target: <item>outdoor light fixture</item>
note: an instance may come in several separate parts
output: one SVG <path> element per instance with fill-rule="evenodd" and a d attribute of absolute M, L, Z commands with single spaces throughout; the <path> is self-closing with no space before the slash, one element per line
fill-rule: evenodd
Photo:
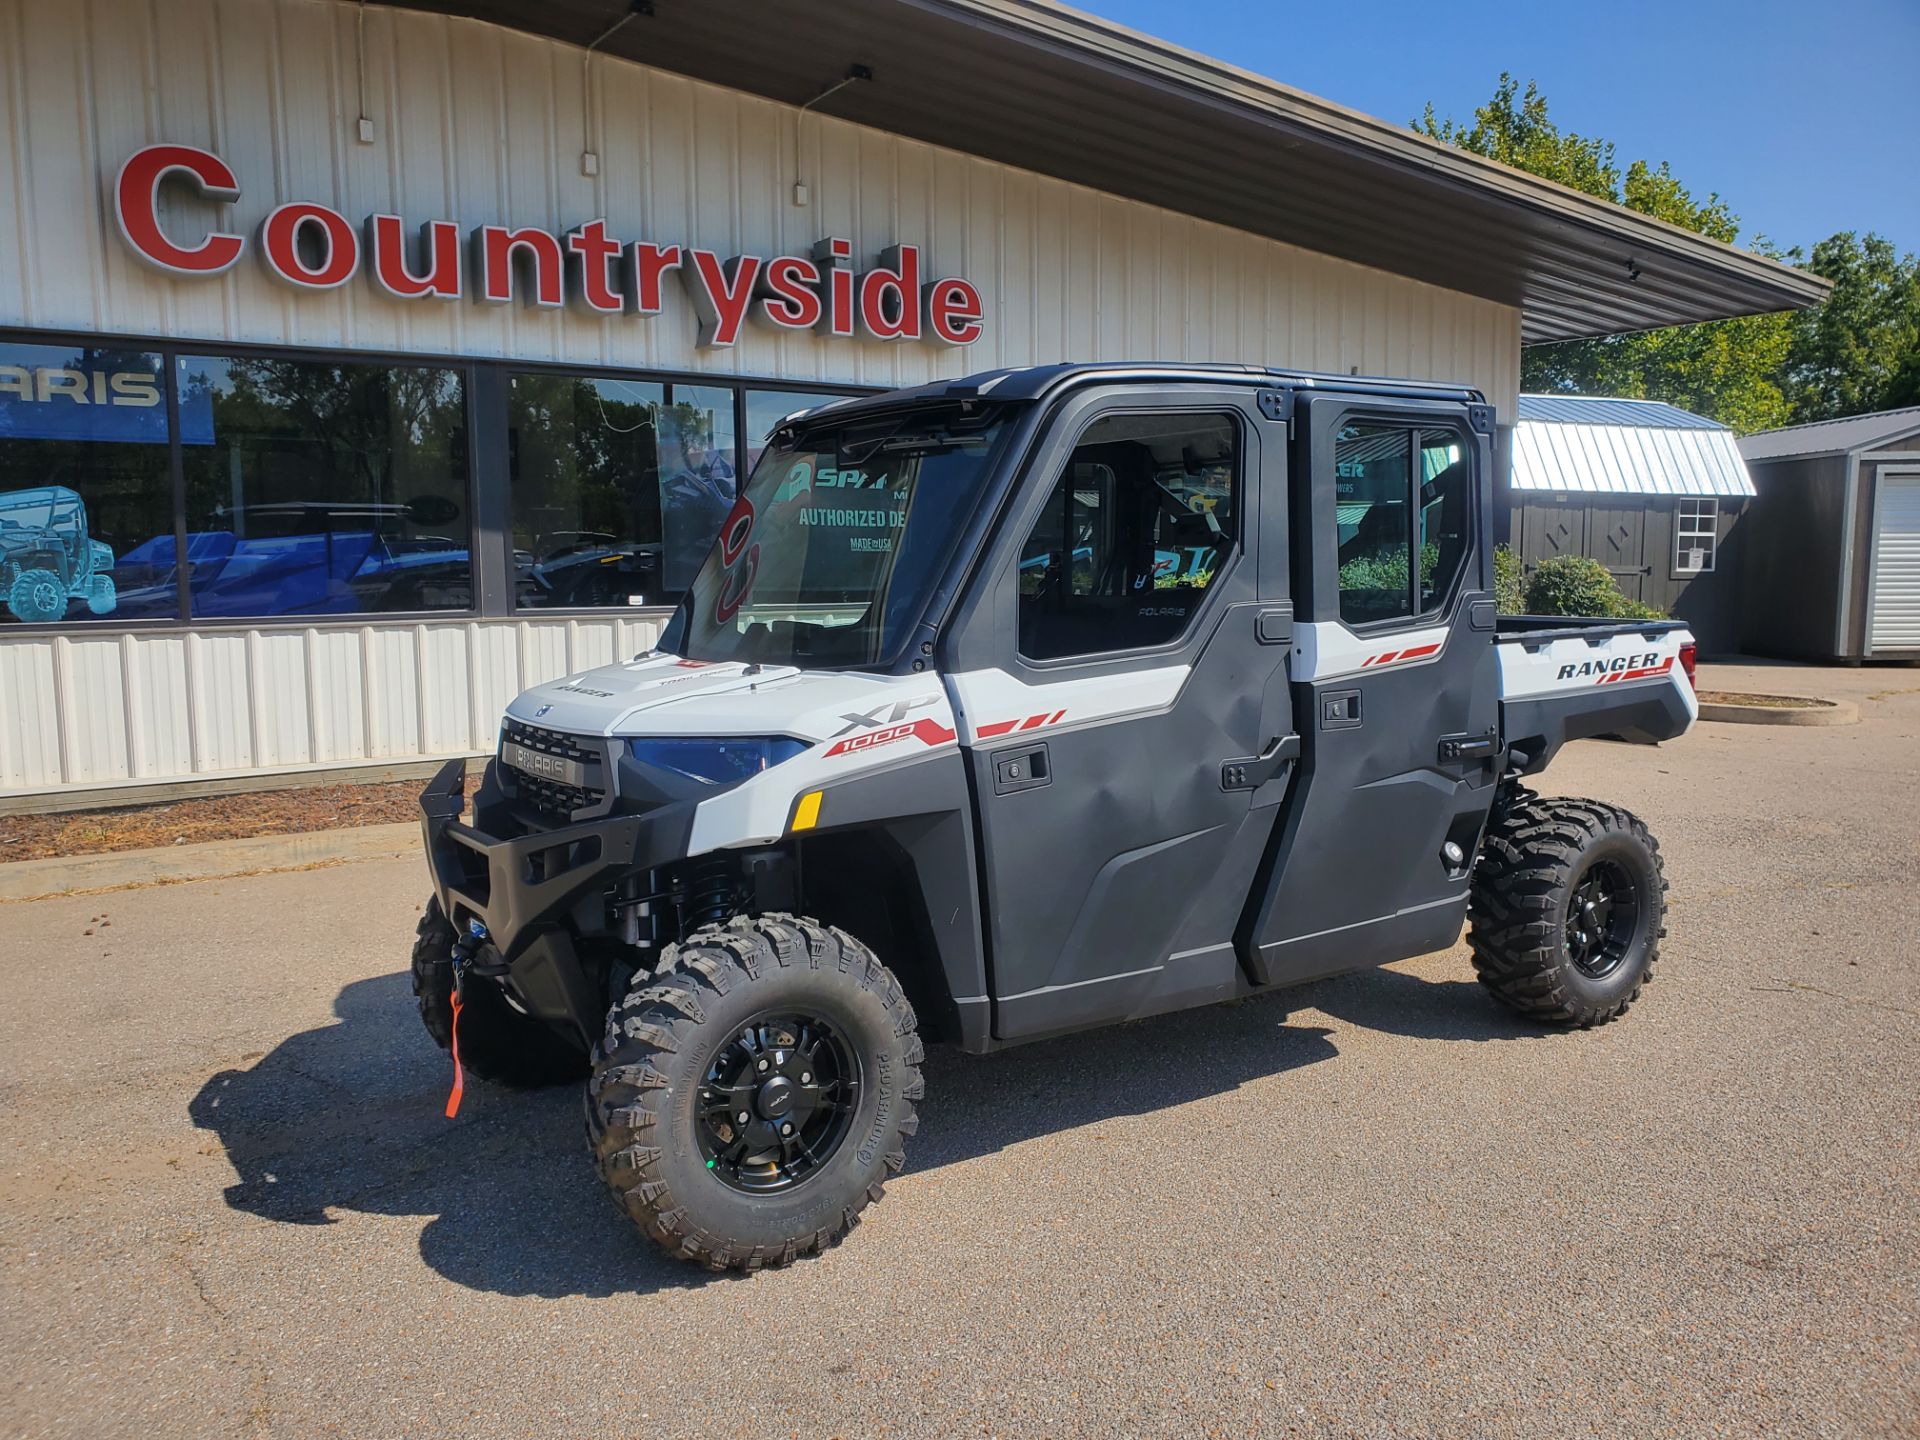
<path fill-rule="evenodd" d="M 627 12 L 607 27 L 588 44 L 583 55 L 583 71 L 581 88 L 583 111 L 583 150 L 581 156 L 581 174 L 591 177 L 599 174 L 599 157 L 595 143 L 591 103 L 591 62 L 595 51 L 633 18 L 654 15 L 652 0 L 631 0 Z"/>
<path fill-rule="evenodd" d="M 801 177 L 802 166 L 801 119 L 805 113 L 848 85 L 860 81 L 871 81 L 874 74 L 868 65 L 852 63 L 845 76 L 800 106 L 795 118 L 795 180 L 792 193 L 794 206 L 804 208 L 810 203 L 810 189 Z"/>

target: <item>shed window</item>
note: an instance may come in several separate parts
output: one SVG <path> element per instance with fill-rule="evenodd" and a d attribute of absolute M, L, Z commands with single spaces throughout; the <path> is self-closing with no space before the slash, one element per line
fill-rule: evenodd
<path fill-rule="evenodd" d="M 1717 498 L 1681 499 L 1677 508 L 1674 570 L 1676 574 L 1710 573 L 1714 570 L 1717 530 Z"/>

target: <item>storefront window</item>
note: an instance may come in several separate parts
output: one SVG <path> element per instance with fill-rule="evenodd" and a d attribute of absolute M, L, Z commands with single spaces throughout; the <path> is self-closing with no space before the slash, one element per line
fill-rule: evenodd
<path fill-rule="evenodd" d="M 0 344 L 0 621 L 31 623 L 177 617 L 177 597 L 172 570 L 173 506 L 163 361 L 156 353 L 105 346 Z M 151 563 L 153 548 L 163 543 L 168 554 L 164 563 Z"/>
<path fill-rule="evenodd" d="M 691 583 L 735 500 L 737 488 L 734 393 L 730 388 L 672 385 L 662 426 L 660 491 L 665 535 L 667 585 L 674 598 Z"/>
<path fill-rule="evenodd" d="M 465 387 L 457 370 L 254 357 L 182 356 L 178 362 L 186 484 L 190 607 L 193 618 L 464 610 L 472 606 Z"/>
<path fill-rule="evenodd" d="M 512 509 L 516 604 L 525 607 L 637 606 L 667 604 L 659 492 L 660 420 L 666 388 L 658 384 L 547 373 L 521 373 L 508 381 L 508 453 Z"/>
<path fill-rule="evenodd" d="M 734 392 L 729 388 L 526 371 L 508 378 L 508 434 L 517 604 L 523 608 L 672 605 L 696 573 L 736 495 Z"/>

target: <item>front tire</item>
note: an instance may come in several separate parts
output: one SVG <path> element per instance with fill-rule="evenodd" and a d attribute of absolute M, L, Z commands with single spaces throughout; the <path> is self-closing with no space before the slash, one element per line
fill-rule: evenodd
<path fill-rule="evenodd" d="M 460 1057 L 463 1068 L 484 1080 L 515 1088 L 530 1089 L 577 1081 L 587 1074 L 587 1053 L 542 1022 L 513 1008 L 495 982 L 470 979 L 465 986 L 459 1025 Z M 450 1049 L 453 1032 L 453 975 L 450 957 L 457 934 L 435 900 L 430 900 L 419 924 L 411 958 L 412 986 L 422 1023 L 441 1050 Z"/>
<path fill-rule="evenodd" d="M 53 570 L 42 568 L 21 570 L 8 591 L 8 606 L 21 623 L 52 623 L 64 619 L 68 608 L 68 596 L 65 584 Z"/>
<path fill-rule="evenodd" d="M 1503 1004 L 1532 1019 L 1553 1025 L 1586 1028 L 1612 1021 L 1626 1011 L 1651 977 L 1664 929 L 1666 884 L 1657 843 L 1642 822 L 1626 810 L 1591 800 L 1540 797 L 1521 790 L 1495 814 L 1474 873 L 1469 902 L 1469 943 L 1480 982 Z"/>
<path fill-rule="evenodd" d="M 897 980 L 864 944 L 844 932 L 803 917 L 769 913 L 705 927 L 667 950 L 657 973 L 636 977 L 632 990 L 611 1010 L 587 1091 L 587 1135 L 603 1178 L 628 1216 L 671 1253 L 715 1269 L 752 1270 L 820 1252 L 842 1239 L 905 1164 L 904 1141 L 917 1130 L 923 1053 L 914 1013 Z"/>

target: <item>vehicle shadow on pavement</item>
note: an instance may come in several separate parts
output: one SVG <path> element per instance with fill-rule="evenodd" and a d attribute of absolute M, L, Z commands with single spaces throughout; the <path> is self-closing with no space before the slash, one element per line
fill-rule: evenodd
<path fill-rule="evenodd" d="M 516 1296 L 612 1295 L 697 1286 L 718 1279 L 657 1252 L 607 1198 L 585 1151 L 578 1088 L 517 1093 L 470 1082 L 460 1118 L 443 1118 L 450 1062 L 421 1035 L 404 973 L 352 983 L 334 1001 L 339 1023 L 293 1035 L 248 1067 L 214 1074 L 188 1105 L 193 1124 L 216 1134 L 239 1178 L 224 1193 L 231 1208 L 283 1224 L 333 1224 L 332 1210 L 429 1218 L 419 1240 L 421 1259 L 444 1278 L 473 1289 Z M 1425 1038 L 1490 1040 L 1531 1033 L 1495 1010 L 1472 983 L 1430 982 L 1395 971 L 1373 971 L 1292 991 L 1043 1042 L 982 1059 L 935 1046 L 928 1056 L 921 1130 L 910 1150 L 909 1175 L 989 1154 L 1025 1140 L 1128 1114 L 1146 1113 L 1233 1090 L 1338 1055 L 1327 1028 L 1288 1021 L 1290 1010 L 1315 1007 L 1350 1024 Z"/>

